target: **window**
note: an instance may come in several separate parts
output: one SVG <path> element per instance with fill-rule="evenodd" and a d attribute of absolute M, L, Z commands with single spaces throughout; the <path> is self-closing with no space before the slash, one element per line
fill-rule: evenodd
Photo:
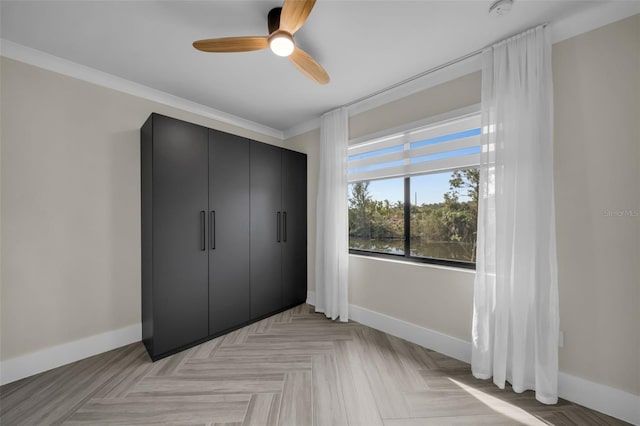
<path fill-rule="evenodd" d="M 456 171 L 418 176 L 410 178 L 411 192 L 414 198 L 411 203 L 410 218 L 410 256 L 422 258 L 433 258 L 475 263 L 475 252 L 477 217 L 477 199 L 479 171 L 476 167 Z"/>
<path fill-rule="evenodd" d="M 470 268 L 475 267 L 475 252 L 479 171 L 477 167 L 479 163 L 480 117 L 476 111 L 457 118 L 407 130 L 399 131 L 369 139 L 351 141 L 349 148 L 349 243 L 351 252 L 366 255 L 400 257 L 419 262 L 437 263 Z"/>
<path fill-rule="evenodd" d="M 350 248 L 372 252 L 390 253 L 403 256 L 405 252 L 404 201 L 404 178 L 398 178 L 373 181 L 361 181 L 350 185 L 349 210 Z"/>

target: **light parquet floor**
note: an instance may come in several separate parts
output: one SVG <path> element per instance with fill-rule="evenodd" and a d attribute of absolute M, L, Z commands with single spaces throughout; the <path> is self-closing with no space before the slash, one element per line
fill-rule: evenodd
<path fill-rule="evenodd" d="M 0 421 L 1 425 L 100 424 L 253 425 L 419 426 L 460 425 L 619 425 L 623 422 L 563 400 L 553 407 L 537 403 L 532 392 L 516 394 L 510 389 L 499 390 L 491 382 L 474 379 L 470 373 L 469 365 L 354 322 L 340 323 L 330 321 L 304 304 L 154 363 L 150 361 L 141 342 L 133 344 L 0 387 Z"/>

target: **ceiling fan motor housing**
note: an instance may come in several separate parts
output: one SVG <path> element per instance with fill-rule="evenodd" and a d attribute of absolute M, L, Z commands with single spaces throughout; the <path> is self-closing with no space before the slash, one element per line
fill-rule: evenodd
<path fill-rule="evenodd" d="M 280 19 L 282 8 L 283 7 L 278 7 L 271 9 L 268 14 L 268 28 L 269 34 L 271 34 L 275 31 L 279 29 L 280 25 Z"/>

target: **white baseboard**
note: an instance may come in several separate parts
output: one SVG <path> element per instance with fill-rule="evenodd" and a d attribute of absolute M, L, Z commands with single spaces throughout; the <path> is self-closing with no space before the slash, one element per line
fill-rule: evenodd
<path fill-rule="evenodd" d="M 48 348 L 4 361 L 0 363 L 0 384 L 5 384 L 132 343 L 141 341 L 141 324 L 135 324 L 120 329 L 96 335 Z M 640 426 L 640 396 L 564 373 L 559 372 L 559 397 Z M 379 330 L 439 352 L 464 362 L 470 363 L 471 346 L 469 342 L 392 317 L 354 305 L 349 305 L 350 319 Z M 315 292 L 308 291 L 307 304 L 315 305 Z"/>
<path fill-rule="evenodd" d="M 464 362 L 470 363 L 471 355 L 471 343 L 457 338 L 358 306 L 349 304 L 349 318 L 360 323 L 441 353 Z M 640 396 L 564 373 L 560 372 L 558 380 L 559 397 L 634 424 L 640 425 Z M 307 303 L 315 305 L 315 292 L 308 291 Z"/>
<path fill-rule="evenodd" d="M 558 378 L 559 396 L 573 402 L 620 419 L 636 425 L 640 425 L 640 396 L 629 393 L 621 390 L 597 383 L 586 380 L 575 376 L 560 372 Z"/>
<path fill-rule="evenodd" d="M 427 348 L 464 362 L 470 363 L 471 359 L 471 346 L 469 342 L 441 333 L 395 318 L 351 304 L 349 307 L 349 318 L 360 323 Z"/>
<path fill-rule="evenodd" d="M 311 291 L 308 291 L 307 294 L 307 298 L 306 303 L 310 305 L 315 306 L 315 292 Z"/>
<path fill-rule="evenodd" d="M 2 385 L 64 365 L 123 346 L 136 342 L 141 341 L 141 324 L 136 324 L 126 327 L 43 349 L 38 351 L 6 360 L 0 363 L 0 384 Z"/>

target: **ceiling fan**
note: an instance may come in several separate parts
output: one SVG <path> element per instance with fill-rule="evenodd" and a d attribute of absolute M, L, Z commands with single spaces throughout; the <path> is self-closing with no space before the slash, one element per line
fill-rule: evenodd
<path fill-rule="evenodd" d="M 268 24 L 269 36 L 230 37 L 195 41 L 193 45 L 196 49 L 206 52 L 241 52 L 259 50 L 270 47 L 273 52 L 277 55 L 289 58 L 294 65 L 304 74 L 311 79 L 321 84 L 327 84 L 330 80 L 326 71 L 307 53 L 295 45 L 293 34 L 303 26 L 317 0 L 285 0 L 283 6 L 272 9 L 268 15 Z"/>

